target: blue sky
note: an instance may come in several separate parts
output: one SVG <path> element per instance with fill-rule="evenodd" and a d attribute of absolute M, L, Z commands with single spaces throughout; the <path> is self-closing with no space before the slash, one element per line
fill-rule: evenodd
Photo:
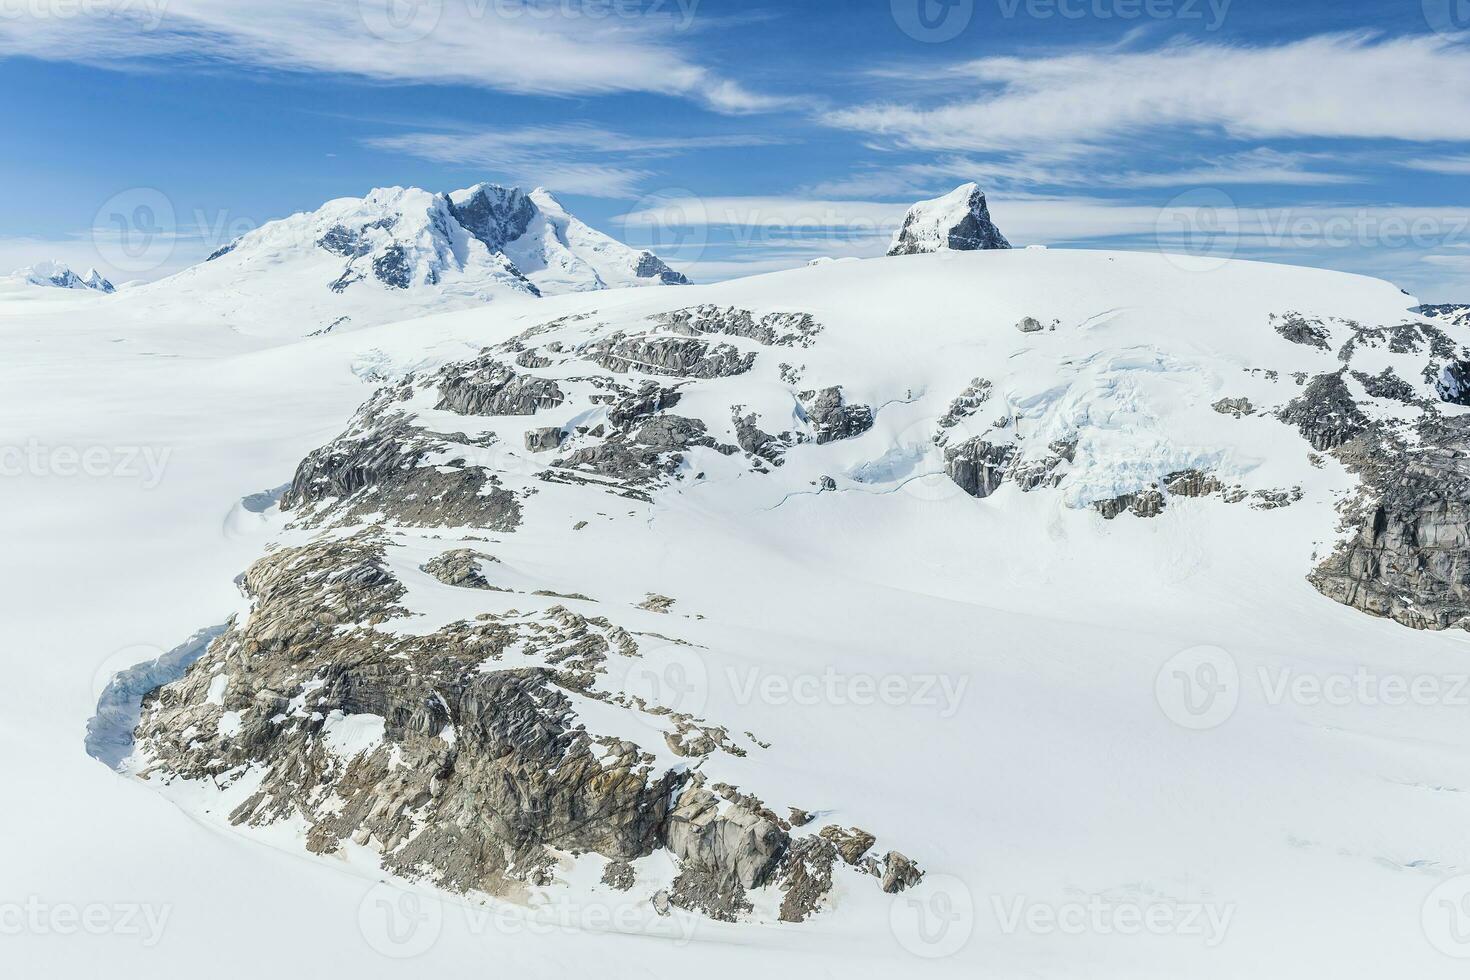
<path fill-rule="evenodd" d="M 446 191 L 484 180 L 551 188 L 575 214 L 706 279 L 797 265 L 819 255 L 881 254 L 905 204 L 975 179 L 987 189 L 996 221 L 1017 244 L 1198 251 L 1329 267 L 1388 277 L 1428 301 L 1470 300 L 1470 0 L 1347 2 L 1226 0 L 672 0 L 0 0 L 0 266 L 56 257 L 125 278 L 165 275 L 262 222 L 377 186 L 407 183 Z M 139 214 L 176 240 L 153 268 L 118 270 L 116 234 Z"/>

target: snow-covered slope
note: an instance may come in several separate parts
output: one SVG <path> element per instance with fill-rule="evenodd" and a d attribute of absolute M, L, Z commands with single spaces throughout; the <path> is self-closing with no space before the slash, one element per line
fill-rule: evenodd
<path fill-rule="evenodd" d="M 571 217 L 545 189 L 527 195 L 516 189 L 483 184 L 450 196 L 402 186 L 375 190 L 365 197 L 333 200 L 319 209 L 271 222 L 218 250 L 203 263 L 156 283 L 127 291 L 128 305 L 151 308 L 160 317 L 216 320 L 248 333 L 290 337 L 361 327 L 495 301 L 638 284 L 681 284 L 687 281 L 652 255 L 621 244 Z"/>
<path fill-rule="evenodd" d="M 900 228 L 896 233 L 888 254 L 894 256 L 953 250 L 958 251 L 1008 249 L 1012 246 L 992 221 L 985 196 L 977 184 L 972 182 L 961 185 L 953 191 L 936 199 L 918 202 L 909 209 Z"/>
<path fill-rule="evenodd" d="M 89 269 L 85 275 L 79 275 L 64 263 L 57 261 L 44 262 L 16 271 L 11 278 L 31 285 L 81 290 L 91 290 L 111 295 L 116 288 L 95 269 Z"/>
<path fill-rule="evenodd" d="M 1467 409 L 1444 399 L 1465 338 L 1413 315 L 1397 288 L 1368 278 L 1236 261 L 1202 274 L 1158 255 L 1005 250 L 834 263 L 714 286 L 565 295 L 280 344 L 220 329 L 19 314 L 0 331 L 0 445 L 137 447 L 136 476 L 63 479 L 51 454 L 0 509 L 11 674 L 0 692 L 8 791 L 35 804 L 0 813 L 0 854 L 13 894 L 173 908 L 161 943 L 115 933 L 69 944 L 40 933 L 6 937 L 7 955 L 63 975 L 256 976 L 258 960 L 218 956 L 232 936 L 268 936 L 270 956 L 306 971 L 395 976 L 405 955 L 445 973 L 493 960 L 503 972 L 1005 977 L 1459 977 L 1454 935 L 1437 925 L 1470 863 L 1464 794 L 1466 633 L 1412 629 L 1324 596 L 1306 577 L 1360 526 L 1349 501 L 1378 479 L 1350 451 L 1392 451 L 1426 420 L 1456 431 Z M 496 898 L 477 887 L 473 840 L 562 825 L 561 785 L 627 790 L 644 754 L 649 775 L 717 797 L 685 815 L 696 830 L 769 809 L 782 855 L 733 922 L 713 920 L 674 882 L 714 854 L 752 853 L 739 833 L 723 852 L 652 811 L 640 856 L 608 852 L 629 837 L 565 838 Z M 87 679 L 151 658 L 238 613 L 230 638 L 144 708 L 146 744 L 124 779 L 81 753 L 99 692 Z M 830 827 L 878 838 L 854 866 L 839 857 L 829 889 L 799 886 L 785 857 Z M 502 717 L 528 721 L 495 757 L 487 697 L 535 681 L 534 694 Z M 496 768 L 547 742 L 566 746 L 564 768 Z M 894 849 L 916 862 L 924 877 L 896 893 L 883 890 Z M 805 922 L 779 921 L 796 888 L 821 898 Z M 1321 376 L 1341 379 L 1348 401 L 1316 400 Z M 389 868 L 440 880 L 379 885 Z M 584 829 L 630 809 L 590 809 Z M 248 566 L 249 613 L 233 580 Z"/>

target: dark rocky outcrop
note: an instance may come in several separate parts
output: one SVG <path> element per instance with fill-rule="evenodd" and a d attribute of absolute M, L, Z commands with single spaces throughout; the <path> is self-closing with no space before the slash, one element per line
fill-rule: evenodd
<path fill-rule="evenodd" d="M 1362 386 L 1369 397 L 1411 404 L 1420 401 L 1418 394 L 1412 386 L 1400 378 L 1390 368 L 1386 368 L 1376 375 L 1371 375 L 1358 371 L 1351 372 L 1351 376 Z"/>
<path fill-rule="evenodd" d="M 639 254 L 634 270 L 637 277 L 646 279 L 655 278 L 665 285 L 688 285 L 690 281 L 684 274 L 675 271 L 653 253 L 644 251 Z"/>
<path fill-rule="evenodd" d="M 1304 438 L 1318 451 L 1326 451 L 1343 445 L 1363 432 L 1368 427 L 1368 420 L 1357 405 L 1340 372 L 1315 376 L 1307 384 L 1303 394 L 1289 403 L 1278 415 L 1281 420 L 1298 428 Z"/>
<path fill-rule="evenodd" d="M 822 328 L 809 313 L 774 313 L 758 318 L 749 310 L 705 305 L 658 315 L 652 319 L 670 332 L 690 336 L 717 334 L 747 338 L 767 346 L 791 346 L 810 347 Z"/>
<path fill-rule="evenodd" d="M 797 441 L 793 433 L 784 433 L 778 436 L 767 432 L 760 428 L 759 419 L 754 414 L 740 414 L 741 406 L 735 406 L 734 426 L 738 445 L 741 450 L 757 458 L 778 466 L 782 464 L 784 455 Z"/>
<path fill-rule="evenodd" d="M 406 289 L 412 284 L 412 268 L 408 260 L 406 251 L 401 245 L 394 243 L 373 259 L 372 264 L 374 275 L 380 282 L 393 288 Z M 430 285 L 435 281 L 431 278 Z"/>
<path fill-rule="evenodd" d="M 371 518 L 414 527 L 459 526 L 509 531 L 520 524 L 520 505 L 514 495 L 499 487 L 493 474 L 451 458 L 441 465 L 427 465 L 428 457 L 452 448 L 453 443 L 414 427 L 394 403 L 406 393 L 403 389 L 383 389 L 361 409 L 348 430 L 332 442 L 306 456 L 281 500 L 282 511 L 300 511 L 302 520 L 311 523 L 350 523 Z"/>
<path fill-rule="evenodd" d="M 1127 493 L 1105 500 L 1094 501 L 1093 506 L 1106 520 L 1112 520 L 1125 513 L 1130 513 L 1137 517 L 1144 518 L 1155 517 L 1162 513 L 1166 505 L 1166 500 L 1162 492 L 1155 488 L 1149 488 L 1140 491 Z"/>
<path fill-rule="evenodd" d="M 753 366 L 756 356 L 755 352 L 743 352 L 728 344 L 712 345 L 696 339 L 672 337 L 632 337 L 619 335 L 592 345 L 587 352 L 588 358 L 605 369 L 617 373 L 639 373 L 698 379 L 708 379 L 743 374 Z"/>
<path fill-rule="evenodd" d="M 1218 413 L 1231 415 L 1239 419 L 1254 413 L 1255 408 L 1250 399 L 1242 397 L 1240 398 L 1223 398 L 1214 403 L 1211 407 Z"/>
<path fill-rule="evenodd" d="M 1344 516 L 1352 535 L 1308 577 L 1314 586 L 1334 600 L 1418 629 L 1470 628 L 1470 426 L 1465 419 L 1430 415 L 1415 427 L 1416 446 L 1384 433 L 1364 444 L 1342 448 L 1336 455 L 1362 478 L 1363 488 Z"/>
<path fill-rule="evenodd" d="M 481 563 L 499 563 L 498 558 L 469 549 L 462 548 L 445 552 L 422 566 L 422 570 L 444 584 L 457 587 L 481 589 L 494 589 L 480 570 Z"/>
<path fill-rule="evenodd" d="M 493 356 L 488 356 L 447 371 L 440 386 L 441 398 L 436 408 L 463 415 L 506 416 L 532 415 L 541 410 L 560 406 L 566 398 L 553 380 L 519 374 Z"/>
<path fill-rule="evenodd" d="M 648 418 L 635 430 L 628 434 L 616 433 L 597 445 L 577 449 L 565 457 L 554 461 L 554 466 L 592 472 L 629 486 L 648 485 L 673 475 L 683 463 L 685 453 L 693 447 L 707 447 L 728 454 L 736 451 L 733 447 L 720 445 L 708 434 L 703 421 L 673 415 L 659 414 Z"/>
<path fill-rule="evenodd" d="M 953 400 L 945 413 L 938 421 L 938 427 L 942 430 L 950 429 L 972 415 L 989 400 L 993 386 L 991 382 L 982 378 L 974 378 L 964 391 Z M 942 432 L 935 437 L 938 441 L 944 437 Z"/>
<path fill-rule="evenodd" d="M 946 451 L 945 456 L 946 471 L 951 480 L 966 493 L 973 497 L 984 498 L 994 493 L 1004 482 L 1010 465 L 1016 453 L 1015 446 L 1008 444 L 991 444 L 980 437 L 976 437 Z"/>
<path fill-rule="evenodd" d="M 626 430 L 632 425 L 678 404 L 681 396 L 676 388 L 669 388 L 652 381 L 645 381 L 634 391 L 626 391 L 613 397 L 613 403 L 608 413 L 608 422 L 618 430 Z"/>
<path fill-rule="evenodd" d="M 565 437 L 565 433 L 561 426 L 534 428 L 527 431 L 524 436 L 525 449 L 530 452 L 541 452 L 554 450 L 560 447 Z"/>
<path fill-rule="evenodd" d="M 1296 344 L 1313 347 L 1326 351 L 1331 350 L 1331 332 L 1321 320 L 1305 318 L 1298 313 L 1288 313 L 1282 316 L 1271 316 L 1272 325 L 1276 332 L 1285 339 Z"/>
<path fill-rule="evenodd" d="M 603 881 L 622 890 L 637 884 L 629 862 L 664 848 L 680 863 L 671 903 L 732 921 L 750 910 L 747 892 L 778 883 L 802 917 L 819 908 L 831 884 L 830 870 L 786 860 L 794 844 L 789 825 L 752 796 L 683 768 L 665 769 L 634 742 L 593 732 L 577 718 L 576 699 L 593 697 L 635 712 L 642 708 L 596 688 L 608 656 L 640 656 L 629 634 L 604 618 L 584 617 L 558 605 L 537 616 L 483 614 L 427 635 L 402 635 L 372 627 L 405 615 L 405 590 L 387 568 L 385 532 L 372 529 L 277 551 L 253 565 L 241 582 L 253 605 L 249 621 L 233 623 L 183 677 L 146 697 L 137 731 L 139 775 L 147 779 L 194 779 L 227 785 L 252 769 L 260 778 L 252 793 L 229 814 L 233 823 L 264 827 L 288 818 L 306 821 L 308 849 L 331 854 L 349 840 L 378 849 L 385 869 L 454 891 L 504 895 L 555 880 L 556 853 L 596 853 L 609 859 Z M 426 565 L 442 581 L 472 586 L 485 555 L 458 549 Z M 819 858 L 823 846 L 799 839 L 798 854 Z M 706 727 L 713 752 L 725 732 Z M 521 667 L 497 664 L 512 649 Z"/>
<path fill-rule="evenodd" d="M 847 403 L 840 387 L 831 387 L 816 391 L 801 392 L 800 398 L 803 410 L 814 431 L 814 439 L 819 444 L 855 437 L 869 430 L 874 423 L 874 412 L 869 406 Z"/>

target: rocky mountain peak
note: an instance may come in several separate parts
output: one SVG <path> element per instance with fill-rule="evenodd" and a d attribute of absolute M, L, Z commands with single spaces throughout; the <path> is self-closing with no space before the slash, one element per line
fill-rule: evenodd
<path fill-rule="evenodd" d="M 887 254 L 891 256 L 926 253 L 949 250 L 958 251 L 1009 249 L 1011 245 L 991 219 L 985 195 L 976 183 L 970 182 L 941 197 L 916 203 L 909 210 Z"/>
<path fill-rule="evenodd" d="M 89 269 L 85 275 L 79 275 L 63 262 L 57 261 L 47 261 L 17 271 L 13 276 L 32 285 L 60 288 L 92 290 L 109 294 L 115 292 L 115 287 L 94 268 Z"/>
<path fill-rule="evenodd" d="M 514 299 L 634 286 L 686 284 L 687 280 L 650 252 L 633 248 L 575 218 L 543 187 L 531 191 L 484 182 L 450 193 L 398 186 L 373 189 L 362 197 L 341 198 L 259 227 L 215 251 L 203 263 L 129 294 L 157 307 L 187 310 L 187 316 L 217 316 L 249 331 L 305 335 L 350 329 L 483 305 L 501 298 Z"/>

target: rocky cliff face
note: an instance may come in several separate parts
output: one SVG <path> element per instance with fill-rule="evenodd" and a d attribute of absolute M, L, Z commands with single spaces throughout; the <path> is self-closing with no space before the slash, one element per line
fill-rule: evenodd
<path fill-rule="evenodd" d="M 537 532 L 530 506 L 545 490 L 565 489 L 592 512 L 696 480 L 715 460 L 756 476 L 778 461 L 720 439 L 729 417 L 680 413 L 680 406 L 751 370 L 757 358 L 810 347 L 823 329 L 810 315 L 705 306 L 674 311 L 613 329 L 593 318 L 575 317 L 535 326 L 470 360 L 386 386 L 366 403 L 343 434 L 304 459 L 281 504 L 294 519 L 293 541 L 258 560 L 240 580 L 251 605 L 180 679 L 151 693 L 143 704 L 131 769 L 150 782 L 202 781 L 231 788 L 231 822 L 248 828 L 293 823 L 313 853 L 368 847 L 389 871 L 458 892 L 512 897 L 555 885 L 576 862 L 600 861 L 605 886 L 640 895 L 662 914 L 677 907 L 727 921 L 751 918 L 759 904 L 780 920 L 800 922 L 830 906 L 833 888 L 845 877 L 892 894 L 923 876 L 915 863 L 860 829 L 808 823 L 821 800 L 767 800 L 707 773 L 712 761 L 778 753 L 737 718 L 706 718 L 649 700 L 621 679 L 701 649 L 683 636 L 667 596 L 623 607 L 570 583 L 555 589 L 496 557 L 497 536 Z M 792 413 L 779 445 L 828 445 L 866 432 L 874 413 L 833 386 L 791 394 Z M 674 864 L 671 878 L 640 871 L 656 853 Z M 574 418 L 578 424 L 547 426 L 552 416 Z"/>
<path fill-rule="evenodd" d="M 976 183 L 968 183 L 940 198 L 917 203 L 910 208 L 888 252 L 890 256 L 915 254 L 949 250 L 966 251 L 1011 248 L 1010 244 L 991 219 L 985 195 Z"/>
<path fill-rule="evenodd" d="M 1329 451 L 1362 480 L 1361 489 L 1343 506 L 1343 523 L 1350 536 L 1309 578 L 1325 595 L 1356 608 L 1420 629 L 1470 628 L 1470 417 L 1449 408 L 1468 404 L 1466 381 L 1470 350 L 1456 343 L 1446 330 L 1420 322 L 1371 329 L 1352 322 L 1332 324 L 1331 336 L 1342 368 L 1310 379 L 1302 395 L 1281 412 L 1282 419 L 1296 425 L 1314 448 Z M 1385 367 L 1380 371 L 1354 370 L 1360 361 L 1387 352 L 1420 369 Z"/>

